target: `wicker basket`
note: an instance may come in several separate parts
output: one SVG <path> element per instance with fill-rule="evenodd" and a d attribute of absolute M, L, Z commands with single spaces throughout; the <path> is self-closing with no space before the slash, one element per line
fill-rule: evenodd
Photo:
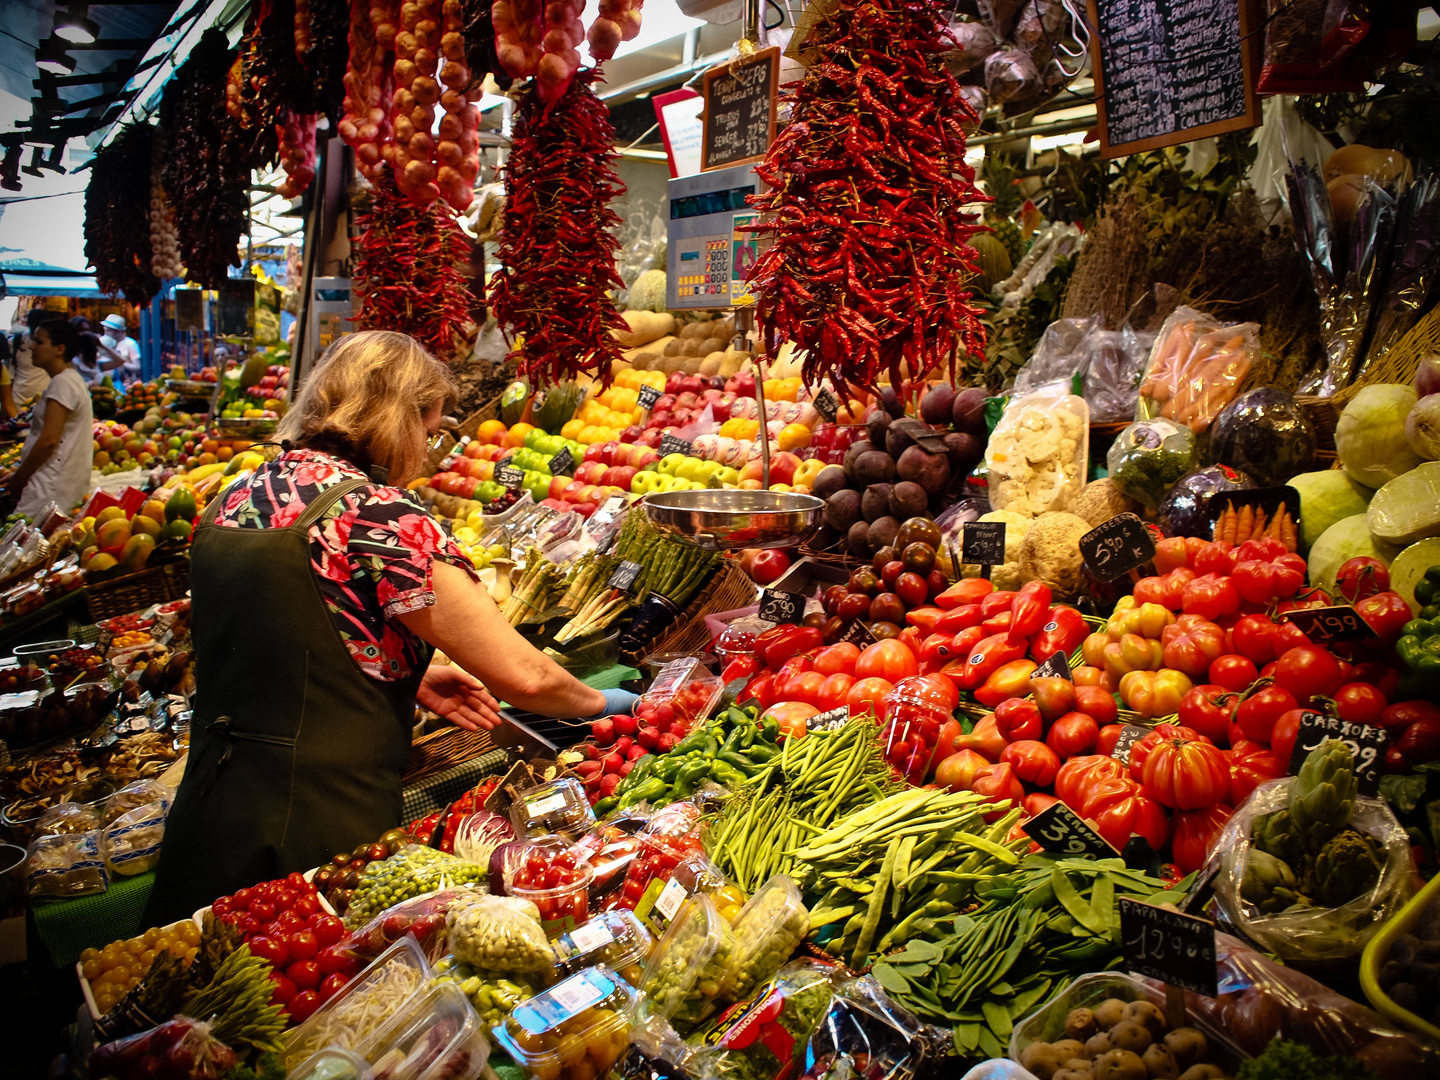
<path fill-rule="evenodd" d="M 456 727 L 447 726 L 423 736 L 412 743 L 411 752 L 403 783 L 408 786 L 493 751 L 497 747 L 487 731 L 472 731 Z"/>
<path fill-rule="evenodd" d="M 1440 352 L 1440 307 L 1436 307 L 1416 323 L 1379 361 L 1371 363 L 1366 371 L 1350 385 L 1341 389 L 1335 396 L 1342 407 L 1365 385 L 1385 383 L 1413 384 L 1420 361 L 1425 357 Z"/>
<path fill-rule="evenodd" d="M 1295 400 L 1311 423 L 1315 432 L 1316 458 L 1333 457 L 1335 451 L 1335 431 L 1339 416 L 1344 404 L 1333 398 L 1306 396 L 1297 396 Z"/>
<path fill-rule="evenodd" d="M 705 616 L 742 607 L 754 601 L 756 586 L 735 560 L 726 557 L 707 583 L 671 625 L 670 629 L 642 651 L 620 652 L 621 659 L 634 667 L 649 653 L 692 653 L 700 651 L 710 643 L 710 632 L 704 621 Z"/>
<path fill-rule="evenodd" d="M 146 568 L 135 573 L 89 583 L 84 590 L 88 617 L 93 622 L 140 610 L 154 604 L 183 599 L 189 588 L 189 557 L 185 556 L 168 562 Z"/>

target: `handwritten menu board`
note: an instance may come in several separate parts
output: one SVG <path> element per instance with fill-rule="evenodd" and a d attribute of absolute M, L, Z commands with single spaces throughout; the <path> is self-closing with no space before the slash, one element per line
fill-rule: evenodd
<path fill-rule="evenodd" d="M 1088 0 L 1089 23 L 1093 31 L 1093 62 L 1103 156 L 1118 157 L 1260 124 L 1260 107 L 1255 93 L 1249 5 L 1239 0 Z"/>
<path fill-rule="evenodd" d="M 780 59 L 779 47 L 770 47 L 756 52 L 752 56 L 706 71 L 702 77 L 704 135 L 701 148 L 702 171 L 722 168 L 762 160 L 776 133 Z"/>

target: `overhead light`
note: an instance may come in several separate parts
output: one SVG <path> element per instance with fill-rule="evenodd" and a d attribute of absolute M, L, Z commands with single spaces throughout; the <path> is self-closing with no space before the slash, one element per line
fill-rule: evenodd
<path fill-rule="evenodd" d="M 51 37 L 42 42 L 36 52 L 37 67 L 42 71 L 57 75 L 67 75 L 74 71 L 76 64 L 75 60 L 67 54 L 65 44 L 55 37 Z"/>
<path fill-rule="evenodd" d="M 100 30 L 99 24 L 87 16 L 88 4 L 82 3 L 70 4 L 68 11 L 57 11 L 53 32 L 55 36 L 73 44 L 90 44 L 97 40 Z"/>

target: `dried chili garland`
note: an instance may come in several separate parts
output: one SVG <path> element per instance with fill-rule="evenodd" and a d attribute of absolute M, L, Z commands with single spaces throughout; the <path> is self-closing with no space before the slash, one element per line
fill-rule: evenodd
<path fill-rule="evenodd" d="M 749 201 L 766 215 L 750 230 L 774 241 L 758 258 L 749 278 L 767 334 L 807 350 L 803 376 L 812 384 L 825 375 L 856 388 L 873 388 L 883 372 L 898 386 L 907 367 L 912 378 L 944 365 L 953 381 L 959 350 L 981 355 L 985 341 L 966 284 L 976 274 L 975 253 L 966 242 L 979 228 L 964 206 L 984 201 L 965 162 L 962 122 L 976 117 L 940 58 L 948 43 L 942 7 L 931 0 L 841 0 L 807 43 L 818 55 L 804 79 L 783 95 L 792 117 L 756 171 L 771 189 Z"/>
<path fill-rule="evenodd" d="M 504 169 L 506 207 L 500 239 L 501 270 L 493 277 L 490 300 L 499 323 L 523 338 L 511 355 L 524 374 L 555 383 L 588 372 L 608 383 L 612 364 L 620 355 L 610 331 L 625 327 L 607 293 L 624 286 L 615 269 L 616 238 L 610 230 L 620 220 L 607 204 L 625 190 L 614 170 L 614 129 L 607 109 L 590 88 L 597 74 L 583 69 L 558 101 L 547 107 L 533 81 L 519 91 L 510 157 Z"/>
<path fill-rule="evenodd" d="M 91 178 L 85 192 L 85 256 L 95 268 L 98 286 L 107 293 L 122 293 L 133 305 L 146 306 L 159 290 L 162 282 L 152 272 L 153 255 L 149 214 L 138 214 L 139 207 L 150 208 L 150 164 L 153 130 L 146 125 L 132 124 L 124 126 L 114 140 L 96 153 L 91 168 Z"/>
<path fill-rule="evenodd" d="M 398 331 L 414 337 L 440 359 L 450 361 L 468 317 L 467 281 L 460 268 L 468 264 L 471 243 L 457 224 L 452 210 L 441 199 L 421 208 L 401 193 L 388 169 L 377 172 L 372 209 L 359 218 L 360 237 L 355 245 L 357 255 L 353 275 L 355 291 L 361 299 L 356 328 Z"/>

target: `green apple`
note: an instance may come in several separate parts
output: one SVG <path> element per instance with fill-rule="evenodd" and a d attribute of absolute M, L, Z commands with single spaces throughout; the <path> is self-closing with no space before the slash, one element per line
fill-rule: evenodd
<path fill-rule="evenodd" d="M 678 476 L 680 467 L 687 461 L 687 456 L 679 453 L 672 453 L 661 457 L 658 468 L 661 473 L 668 476 Z"/>

